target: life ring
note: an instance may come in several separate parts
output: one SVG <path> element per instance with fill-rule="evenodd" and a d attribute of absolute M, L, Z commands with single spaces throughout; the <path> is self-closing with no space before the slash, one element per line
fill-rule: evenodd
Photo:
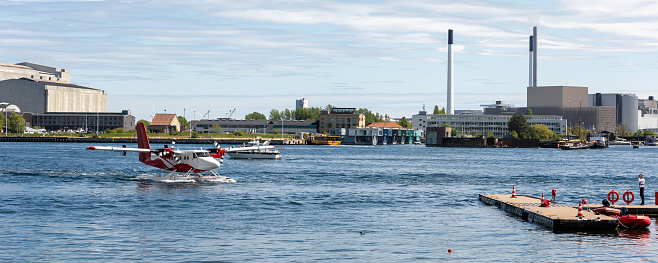
<path fill-rule="evenodd" d="M 608 193 L 607 197 L 608 201 L 609 201 L 614 204 L 616 202 L 619 200 L 619 193 L 613 190 L 612 190 Z"/>
<path fill-rule="evenodd" d="M 628 204 L 630 204 L 634 199 L 634 195 L 631 191 L 627 190 L 623 195 L 623 200 Z"/>

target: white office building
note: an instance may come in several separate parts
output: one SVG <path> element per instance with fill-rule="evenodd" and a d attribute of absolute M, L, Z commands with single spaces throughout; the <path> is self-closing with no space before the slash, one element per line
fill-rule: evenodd
<path fill-rule="evenodd" d="M 489 131 L 496 137 L 502 137 L 509 135 L 508 122 L 513 115 L 456 115 L 434 114 L 420 114 L 412 116 L 412 129 L 421 129 L 425 132 L 427 127 L 439 127 L 449 125 L 454 130 L 460 133 L 465 133 L 473 135 L 487 135 Z M 529 125 L 542 124 L 547 126 L 554 134 L 566 134 L 567 130 L 567 120 L 560 116 L 548 115 L 524 115 Z"/>

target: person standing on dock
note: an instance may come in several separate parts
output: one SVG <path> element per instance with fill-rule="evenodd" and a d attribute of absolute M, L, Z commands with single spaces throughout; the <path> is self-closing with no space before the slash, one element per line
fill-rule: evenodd
<path fill-rule="evenodd" d="M 641 200 L 642 200 L 640 205 L 644 205 L 645 198 L 644 197 L 644 193 L 645 179 L 644 179 L 642 174 L 639 174 L 639 184 L 640 194 Z"/>

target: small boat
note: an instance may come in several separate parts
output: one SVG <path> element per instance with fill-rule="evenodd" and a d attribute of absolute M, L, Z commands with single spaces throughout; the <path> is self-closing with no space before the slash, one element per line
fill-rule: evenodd
<path fill-rule="evenodd" d="M 611 141 L 609 141 L 609 145 L 631 145 L 631 142 L 628 141 L 622 138 L 615 138 L 615 140 Z"/>
<path fill-rule="evenodd" d="M 649 217 L 644 215 L 625 215 L 618 217 L 618 219 L 621 225 L 628 228 L 647 227 L 651 224 L 651 221 Z"/>
<path fill-rule="evenodd" d="M 602 214 L 604 215 L 617 217 L 618 216 L 621 214 L 621 211 L 622 210 L 609 207 L 607 207 L 603 206 L 598 208 L 592 209 L 593 212 L 597 214 Z"/>
<path fill-rule="evenodd" d="M 628 228 L 633 228 L 648 227 L 651 223 L 650 217 L 643 215 L 628 215 L 626 207 L 622 207 L 622 209 L 617 209 L 609 207 L 603 207 L 596 208 L 591 210 L 597 214 L 601 214 L 617 218 L 622 226 Z"/>
<path fill-rule="evenodd" d="M 590 148 L 591 147 L 587 144 L 581 143 L 582 142 L 574 143 L 569 142 L 565 143 L 559 144 L 559 148 L 563 150 L 585 150 Z"/>
<path fill-rule="evenodd" d="M 307 144 L 316 145 L 340 145 L 341 143 L 341 138 L 338 136 L 330 136 L 323 134 L 317 134 L 319 135 L 309 137 L 307 140 Z"/>
<path fill-rule="evenodd" d="M 279 150 L 274 150 L 275 146 L 269 146 L 270 140 L 260 144 L 259 140 L 252 140 L 245 144 L 241 147 L 232 147 L 225 149 L 227 154 L 232 158 L 239 159 L 279 159 L 281 158 Z"/>
<path fill-rule="evenodd" d="M 638 141 L 634 141 L 632 143 L 631 141 L 631 145 L 634 147 L 632 148 L 639 148 L 640 146 L 640 142 Z"/>

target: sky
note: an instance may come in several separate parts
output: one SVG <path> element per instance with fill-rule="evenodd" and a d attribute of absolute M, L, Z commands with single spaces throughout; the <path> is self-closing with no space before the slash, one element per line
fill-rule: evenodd
<path fill-rule="evenodd" d="M 348 1 L 304 0 L 249 0 L 235 1 L 213 0 L 143 0 L 99 1 L 1 0 L 0 5 L 0 62 L 12 64 L 26 61 L 70 70 L 73 84 L 107 91 L 108 111 L 115 112 L 128 109 L 139 119 L 149 119 L 153 113 L 175 113 L 190 119 L 227 117 L 234 108 L 233 118 L 241 119 L 254 111 L 269 115 L 270 109 L 295 109 L 295 99 L 305 98 L 311 107 L 323 107 L 329 104 L 338 107 L 363 108 L 396 118 L 416 114 L 425 106 L 429 112 L 436 106 L 446 107 L 447 63 L 447 30 L 454 29 L 454 101 L 456 110 L 481 109 L 480 104 L 491 104 L 498 100 L 518 106 L 525 106 L 529 67 L 528 39 L 534 26 L 538 27 L 538 86 L 568 85 L 589 87 L 589 93 L 633 93 L 642 98 L 657 94 L 655 85 L 658 81 L 658 1 L 571 0 L 533 1 L 352 0 Z"/>

